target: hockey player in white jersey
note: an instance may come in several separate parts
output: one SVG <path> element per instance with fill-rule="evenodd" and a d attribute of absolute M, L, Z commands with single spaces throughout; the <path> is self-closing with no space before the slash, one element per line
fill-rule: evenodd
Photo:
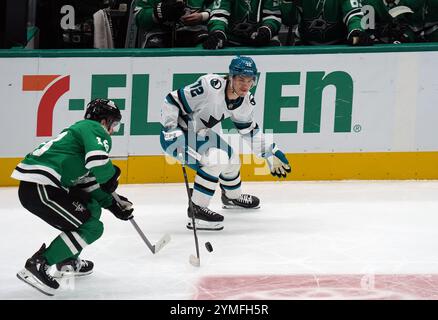
<path fill-rule="evenodd" d="M 257 82 L 257 69 L 255 63 L 250 57 L 238 56 L 231 61 L 228 75 L 224 77 L 216 74 L 209 74 L 202 76 L 194 83 L 174 91 L 167 95 L 163 104 L 161 121 L 163 128 L 160 138 L 163 150 L 168 154 L 178 159 L 183 155 L 185 163 L 196 172 L 192 196 L 193 212 L 188 209 L 188 228 L 192 229 L 192 213 L 195 217 L 196 228 L 200 230 L 222 230 L 224 217 L 208 208 L 218 182 L 222 191 L 222 201 L 225 208 L 245 208 L 252 209 L 259 208 L 260 201 L 256 196 L 241 193 L 240 161 L 238 153 L 215 132 L 210 129 L 226 118 L 230 118 L 242 137 L 250 142 L 254 153 L 266 159 L 270 168 L 272 176 L 285 177 L 291 170 L 289 163 L 283 152 L 279 150 L 275 143 L 265 145 L 265 138 L 254 119 L 255 99 L 249 91 Z"/>

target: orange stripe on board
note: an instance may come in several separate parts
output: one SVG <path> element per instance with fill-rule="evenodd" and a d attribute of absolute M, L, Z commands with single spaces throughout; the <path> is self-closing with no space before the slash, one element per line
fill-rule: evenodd
<path fill-rule="evenodd" d="M 55 79 L 61 75 L 24 75 L 23 78 L 23 85 L 22 90 L 25 91 L 41 91 L 50 83 Z"/>

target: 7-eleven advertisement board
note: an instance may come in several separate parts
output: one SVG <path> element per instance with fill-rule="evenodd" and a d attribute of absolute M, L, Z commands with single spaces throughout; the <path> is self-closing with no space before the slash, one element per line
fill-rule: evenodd
<path fill-rule="evenodd" d="M 427 156 L 430 178 L 435 178 L 432 161 L 438 148 L 438 75 L 438 52 L 426 52 L 283 55 L 253 55 L 259 71 L 258 84 L 253 90 L 256 102 L 256 120 L 265 133 L 278 144 L 283 151 L 299 162 L 303 161 L 302 171 L 291 161 L 296 173 L 291 175 L 291 179 L 317 178 L 310 172 L 321 172 L 321 179 L 327 178 L 320 167 L 327 159 L 347 161 L 343 169 L 325 168 L 333 179 L 344 178 L 342 171 L 352 169 L 356 175 L 357 158 L 385 157 L 388 165 L 399 160 L 402 155 L 417 156 L 422 153 Z M 0 92 L 2 98 L 0 136 L 0 159 L 19 159 L 32 150 L 40 143 L 56 136 L 62 129 L 83 118 L 86 105 L 93 98 L 109 98 L 115 101 L 122 110 L 122 128 L 113 138 L 112 156 L 124 159 L 164 157 L 159 142 L 161 104 L 168 92 L 195 81 L 200 75 L 208 73 L 226 74 L 232 56 L 183 56 L 179 57 L 76 57 L 54 58 L 0 58 Z M 226 135 L 233 127 L 230 122 L 224 122 L 221 128 Z M 250 153 L 245 147 L 239 152 Z M 354 174 L 345 178 L 355 178 Z"/>

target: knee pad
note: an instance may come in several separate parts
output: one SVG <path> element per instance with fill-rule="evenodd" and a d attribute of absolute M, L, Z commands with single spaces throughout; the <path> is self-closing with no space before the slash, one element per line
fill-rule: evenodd
<path fill-rule="evenodd" d="M 227 165 L 222 168 L 221 175 L 224 177 L 229 178 L 236 177 L 238 174 L 240 170 L 241 166 L 239 155 L 237 153 L 233 152 L 229 161 Z"/>

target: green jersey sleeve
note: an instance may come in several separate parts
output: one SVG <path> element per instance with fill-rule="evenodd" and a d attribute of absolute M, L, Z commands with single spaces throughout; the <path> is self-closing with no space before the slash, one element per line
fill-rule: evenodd
<path fill-rule="evenodd" d="M 270 27 L 274 35 L 278 34 L 279 31 L 282 23 L 281 16 L 280 4 L 279 0 L 266 0 L 263 2 L 262 19 L 262 25 Z"/>
<path fill-rule="evenodd" d="M 362 10 L 362 4 L 360 0 L 342 0 L 342 7 L 343 19 L 344 23 L 347 27 L 349 33 L 355 30 L 363 30 L 361 25 L 361 21 L 364 16 Z"/>
<path fill-rule="evenodd" d="M 158 2 L 155 0 L 135 0 L 134 6 L 135 5 L 134 13 L 136 25 L 147 30 L 151 30 L 153 27 L 157 25 L 154 21 L 153 18 L 153 11 L 154 7 Z"/>
<path fill-rule="evenodd" d="M 112 195 L 109 194 L 103 191 L 103 190 L 99 188 L 97 189 L 92 191 L 91 193 L 91 197 L 97 201 L 103 208 L 105 208 L 109 207 L 112 203 L 112 199 L 113 199 Z"/>
<path fill-rule="evenodd" d="M 217 31 L 221 31 L 227 34 L 229 20 L 230 16 L 231 6 L 230 0 L 216 0 L 210 5 L 211 11 L 211 15 L 208 24 L 208 29 L 209 33 Z"/>

